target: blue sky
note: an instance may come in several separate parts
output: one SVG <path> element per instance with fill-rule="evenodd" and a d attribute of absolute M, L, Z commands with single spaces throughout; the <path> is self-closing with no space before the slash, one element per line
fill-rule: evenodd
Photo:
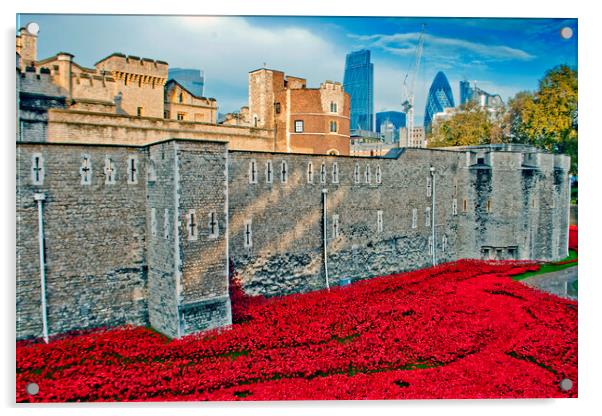
<path fill-rule="evenodd" d="M 235 111 L 247 103 L 247 73 L 263 66 L 284 71 L 288 74 L 307 78 L 309 86 L 317 86 L 324 80 L 342 81 L 346 53 L 363 48 L 371 49 L 375 71 L 375 111 L 399 110 L 403 98 L 402 83 L 413 61 L 415 47 L 422 24 L 426 24 L 426 31 L 423 58 L 416 82 L 416 125 L 420 124 L 423 117 L 425 98 L 436 71 L 444 70 L 451 84 L 455 100 L 459 101 L 459 81 L 463 79 L 474 81 L 484 90 L 501 95 L 505 100 L 520 90 L 534 90 L 545 71 L 559 64 L 577 65 L 577 19 L 509 19 L 377 17 L 245 17 L 70 15 L 21 15 L 17 17 L 17 27 L 32 21 L 39 23 L 38 60 L 62 51 L 74 53 L 76 62 L 88 67 L 114 51 L 167 61 L 171 66 L 204 69 L 206 81 L 205 95 L 216 97 L 221 112 Z M 566 40 L 559 35 L 563 27 L 573 28 L 573 38 Z"/>

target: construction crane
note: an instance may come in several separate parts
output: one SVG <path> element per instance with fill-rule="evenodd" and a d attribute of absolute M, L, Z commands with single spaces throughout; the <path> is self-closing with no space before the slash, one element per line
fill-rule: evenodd
<path fill-rule="evenodd" d="M 410 138 L 414 128 L 414 91 L 416 79 L 418 75 L 424 43 L 424 38 L 426 25 L 423 23 L 415 53 L 415 60 L 413 65 L 405 76 L 403 83 L 403 91 L 406 98 L 401 104 L 402 110 L 406 115 L 407 145 L 410 146 Z M 410 81 L 408 84 L 408 77 L 410 77 Z"/>

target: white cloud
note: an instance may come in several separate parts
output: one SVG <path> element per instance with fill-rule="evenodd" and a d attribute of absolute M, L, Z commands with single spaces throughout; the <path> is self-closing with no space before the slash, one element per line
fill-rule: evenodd
<path fill-rule="evenodd" d="M 493 45 L 465 40 L 456 38 L 444 37 L 424 34 L 424 43 L 425 55 L 427 52 L 442 58 L 447 58 L 456 62 L 458 55 L 475 57 L 482 60 L 493 61 L 518 60 L 525 61 L 535 59 L 534 55 L 520 49 L 514 48 L 504 45 Z M 360 35 L 348 34 L 349 37 L 356 40 L 369 47 L 379 48 L 395 55 L 404 56 L 414 55 L 419 33 L 398 33 L 389 35 L 382 34 L 368 35 Z"/>
<path fill-rule="evenodd" d="M 309 86 L 317 86 L 326 79 L 342 82 L 345 56 L 345 51 L 306 29 L 294 26 L 282 27 L 251 25 L 245 18 L 235 17 L 178 17 L 175 23 L 181 28 L 182 38 L 188 38 L 187 43 L 199 46 L 193 50 L 174 50 L 169 58 L 170 66 L 194 67 L 204 69 L 206 78 L 207 92 L 211 93 L 213 85 L 229 85 L 240 90 L 243 85 L 246 90 L 248 72 L 263 66 L 284 71 L 288 74 L 307 78 Z M 247 97 L 233 97 L 223 96 L 223 92 L 216 97 L 224 110 L 231 111 L 246 103 Z"/>

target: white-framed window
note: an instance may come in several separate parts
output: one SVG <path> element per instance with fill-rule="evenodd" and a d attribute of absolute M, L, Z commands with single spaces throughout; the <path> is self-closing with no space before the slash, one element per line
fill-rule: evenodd
<path fill-rule="evenodd" d="M 249 178 L 249 183 L 252 184 L 256 184 L 257 182 L 257 165 L 255 160 L 254 159 L 249 162 L 249 170 L 248 174 Z"/>
<path fill-rule="evenodd" d="M 309 183 L 313 183 L 314 177 L 313 164 L 312 162 L 308 162 L 307 169 L 307 182 Z"/>
<path fill-rule="evenodd" d="M 157 234 L 157 225 L 156 208 L 151 208 L 151 220 L 150 218 L 151 226 L 151 232 L 152 236 L 156 236 Z"/>
<path fill-rule="evenodd" d="M 335 102 L 331 102 L 330 105 L 330 112 L 335 113 L 337 113 L 338 109 L 337 108 L 337 103 Z"/>
<path fill-rule="evenodd" d="M 326 167 L 325 163 L 323 163 L 321 164 L 320 173 L 320 183 L 325 184 L 326 182 Z"/>
<path fill-rule="evenodd" d="M 372 183 L 371 182 L 371 172 L 370 165 L 366 165 L 365 170 L 365 182 L 368 184 Z"/>
<path fill-rule="evenodd" d="M 430 227 L 431 223 L 431 211 L 430 207 L 427 207 L 425 210 L 425 225 L 426 227 Z"/>
<path fill-rule="evenodd" d="M 433 253 L 433 241 L 432 236 L 429 236 L 428 241 L 428 250 L 430 255 L 434 254 Z"/>
<path fill-rule="evenodd" d="M 188 212 L 187 217 L 187 221 L 188 240 L 191 241 L 197 240 L 198 234 L 198 226 L 197 222 L 196 213 L 194 209 L 190 209 Z"/>
<path fill-rule="evenodd" d="M 137 184 L 138 182 L 138 157 L 135 155 L 130 155 L 129 157 L 128 155 L 127 178 L 128 176 L 127 183 L 130 184 Z"/>
<path fill-rule="evenodd" d="M 381 184 L 382 180 L 382 174 L 380 165 L 377 165 L 376 168 L 376 174 L 375 172 L 376 178 L 375 177 L 376 181 L 377 184 Z"/>
<path fill-rule="evenodd" d="M 266 168 L 265 172 L 266 178 L 266 183 L 267 183 L 271 184 L 273 181 L 273 167 L 271 159 L 266 162 Z"/>
<path fill-rule="evenodd" d="M 334 214 L 332 218 L 332 223 L 333 223 L 332 227 L 332 232 L 333 238 L 338 238 L 340 235 L 339 214 Z"/>
<path fill-rule="evenodd" d="M 418 217 L 417 210 L 415 207 L 413 210 L 412 208 L 412 228 L 415 229 L 417 228 Z"/>
<path fill-rule="evenodd" d="M 429 175 L 427 178 L 426 191 L 426 193 L 427 197 L 431 197 L 432 193 L 432 179 Z"/>
<path fill-rule="evenodd" d="M 337 183 L 339 182 L 338 167 L 337 161 L 333 163 L 332 172 L 332 181 L 333 183 Z"/>
<path fill-rule="evenodd" d="M 338 130 L 337 122 L 333 120 L 332 119 L 329 123 L 329 128 L 331 133 L 336 133 Z"/>
<path fill-rule="evenodd" d="M 281 173 L 281 181 L 282 183 L 286 183 L 288 178 L 288 166 L 286 161 L 282 161 L 281 166 L 281 170 L 280 175 Z"/>
<path fill-rule="evenodd" d="M 377 232 L 383 232 L 383 212 L 382 210 L 378 210 L 377 213 Z"/>
<path fill-rule="evenodd" d="M 294 125 L 295 133 L 302 133 L 304 130 L 304 121 L 302 120 L 295 120 Z"/>
<path fill-rule="evenodd" d="M 148 182 L 155 182 L 157 178 L 156 173 L 156 166 L 155 162 L 152 158 L 150 159 L 149 159 L 147 175 L 148 175 Z"/>
<path fill-rule="evenodd" d="M 33 185 L 42 185 L 44 181 L 45 170 L 44 167 L 44 161 L 43 157 L 41 153 L 35 153 L 32 155 L 32 159 L 31 176 Z"/>
<path fill-rule="evenodd" d="M 252 221 L 253 220 L 249 219 L 244 221 L 244 248 L 248 248 L 252 247 Z"/>
<path fill-rule="evenodd" d="M 446 234 L 442 236 L 441 248 L 442 252 L 446 252 L 447 248 L 447 243 L 448 243 Z"/>
<path fill-rule="evenodd" d="M 358 164 L 356 164 L 354 170 L 354 182 L 355 184 L 359 184 L 360 182 L 360 165 Z"/>
<path fill-rule="evenodd" d="M 488 199 L 486 205 L 486 209 L 487 213 L 491 213 L 492 211 L 492 203 L 491 199 Z"/>
<path fill-rule="evenodd" d="M 458 211 L 458 203 L 457 198 L 453 198 L 455 199 L 452 199 L 452 215 L 457 215 Z"/>
<path fill-rule="evenodd" d="M 217 213 L 213 212 L 210 212 L 208 216 L 209 222 L 208 220 L 208 224 L 209 238 L 214 239 L 218 237 L 219 235 L 219 225 L 218 220 Z"/>
<path fill-rule="evenodd" d="M 115 184 L 116 182 L 116 170 L 114 161 L 109 157 L 106 157 L 105 160 L 104 170 L 105 178 L 105 184 Z"/>
<path fill-rule="evenodd" d="M 166 239 L 168 239 L 170 235 L 170 228 L 169 211 L 170 210 L 166 209 L 164 211 L 164 221 L 163 225 L 164 237 Z"/>
<path fill-rule="evenodd" d="M 81 182 L 80 180 L 81 185 L 90 185 L 92 181 L 92 163 L 90 155 L 86 154 L 82 154 L 81 159 L 80 174 Z"/>
<path fill-rule="evenodd" d="M 468 209 L 468 202 L 465 198 L 463 201 L 463 212 L 466 213 Z"/>

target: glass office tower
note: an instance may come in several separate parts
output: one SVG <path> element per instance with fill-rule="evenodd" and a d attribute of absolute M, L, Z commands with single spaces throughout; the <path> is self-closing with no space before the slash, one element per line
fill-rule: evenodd
<path fill-rule="evenodd" d="M 351 101 L 350 110 L 350 129 L 355 130 L 363 130 L 374 131 L 373 70 L 373 65 L 370 61 L 370 50 L 361 50 L 347 54 L 346 59 L 343 85 L 345 90 L 350 96 Z"/>
<path fill-rule="evenodd" d="M 175 80 L 186 88 L 190 92 L 194 95 L 198 97 L 203 97 L 204 87 L 204 73 L 197 69 L 170 68 L 168 71 L 168 78 Z"/>
<path fill-rule="evenodd" d="M 430 88 L 429 91 L 425 108 L 424 121 L 424 127 L 426 131 L 430 128 L 433 116 L 437 113 L 442 112 L 447 108 L 455 107 L 452 91 L 447 78 L 443 72 L 439 71 L 436 75 Z"/>

